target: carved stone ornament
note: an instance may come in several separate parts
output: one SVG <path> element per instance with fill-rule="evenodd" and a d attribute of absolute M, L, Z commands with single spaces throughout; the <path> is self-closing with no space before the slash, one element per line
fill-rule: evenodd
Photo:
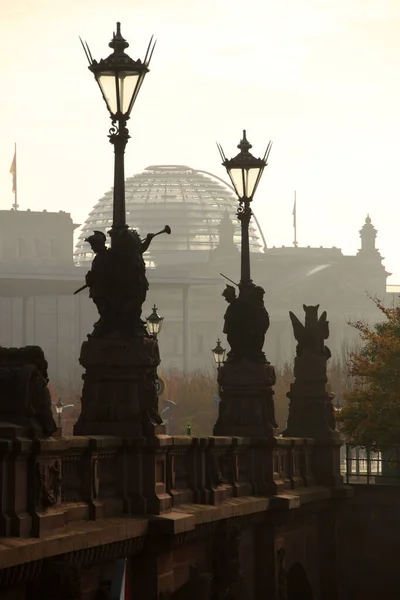
<path fill-rule="evenodd" d="M 305 316 L 305 321 L 304 326 L 293 312 L 289 311 L 289 315 L 292 323 L 294 335 L 297 342 L 296 352 L 298 357 L 305 353 L 325 356 L 327 360 L 331 357 L 330 349 L 325 346 L 324 342 L 329 336 L 329 324 L 325 310 L 318 319 L 318 313 L 319 305 L 313 306 L 309 306 L 303 305 Z"/>
<path fill-rule="evenodd" d="M 52 415 L 52 404 L 48 384 L 47 363 L 42 349 L 37 346 L 27 346 L 23 348 L 0 348 L 0 374 L 1 420 L 27 428 L 26 435 L 32 438 L 39 437 L 48 437 L 57 431 L 57 427 Z"/>
<path fill-rule="evenodd" d="M 39 508 L 47 509 L 57 505 L 61 498 L 61 468 L 60 463 L 57 459 L 53 464 L 45 464 L 37 463 L 36 468 L 36 478 L 37 490 L 36 503 Z"/>

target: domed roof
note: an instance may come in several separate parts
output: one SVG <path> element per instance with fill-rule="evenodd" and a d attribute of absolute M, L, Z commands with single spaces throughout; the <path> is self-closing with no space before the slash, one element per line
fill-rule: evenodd
<path fill-rule="evenodd" d="M 167 223 L 172 229 L 172 235 L 160 235 L 155 238 L 145 256 L 148 266 L 180 264 L 208 261 L 211 250 L 219 245 L 219 225 L 226 212 L 234 225 L 234 242 L 240 249 L 240 224 L 236 218 L 237 198 L 229 184 L 209 173 L 179 165 L 148 166 L 143 172 L 125 180 L 125 188 L 127 223 L 143 237 L 149 232 L 155 233 L 162 230 Z M 82 228 L 76 246 L 74 256 L 77 265 L 87 265 L 93 258 L 90 246 L 84 241 L 95 229 L 107 233 L 112 223 L 112 207 L 113 191 L 110 190 L 99 200 L 90 213 Z M 265 244 L 261 231 L 255 217 L 250 223 L 250 248 L 252 252 L 262 252 Z"/>

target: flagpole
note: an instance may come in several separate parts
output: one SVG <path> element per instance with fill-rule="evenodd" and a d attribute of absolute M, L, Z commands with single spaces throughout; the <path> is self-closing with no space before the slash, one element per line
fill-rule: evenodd
<path fill-rule="evenodd" d="M 17 210 L 18 210 L 17 194 L 17 150 L 16 141 L 15 144 L 15 182 L 14 201 L 14 209 Z"/>
<path fill-rule="evenodd" d="M 298 247 L 297 236 L 297 206 L 296 191 L 294 191 L 294 198 L 293 217 L 294 237 L 294 241 L 293 243 L 296 248 Z"/>

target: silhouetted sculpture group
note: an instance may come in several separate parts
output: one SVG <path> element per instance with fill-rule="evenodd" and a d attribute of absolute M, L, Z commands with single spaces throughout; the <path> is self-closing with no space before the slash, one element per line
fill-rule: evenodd
<path fill-rule="evenodd" d="M 145 323 L 141 320 L 142 306 L 145 301 L 149 285 L 146 276 L 146 269 L 143 255 L 149 247 L 154 235 L 150 233 L 142 241 L 137 232 L 128 228 L 116 233 L 111 230 L 110 235 L 113 243 L 111 248 L 107 248 L 105 233 L 96 230 L 91 236 L 86 239 L 95 254 L 90 271 L 86 274 L 86 283 L 89 288 L 90 295 L 97 308 L 100 318 L 94 325 L 93 337 L 116 336 L 142 336 L 146 335 Z M 113 236 L 119 236 L 115 241 Z"/>
<path fill-rule="evenodd" d="M 222 295 L 229 304 L 224 317 L 224 327 L 223 331 L 227 336 L 227 340 L 231 348 L 227 358 L 227 362 L 238 362 L 243 358 L 247 358 L 252 361 L 262 363 L 267 362 L 263 350 L 265 336 L 270 324 L 269 316 L 264 304 L 264 289 L 259 286 L 250 286 L 239 291 L 239 296 L 236 296 L 236 291 L 233 286 L 227 285 Z"/>

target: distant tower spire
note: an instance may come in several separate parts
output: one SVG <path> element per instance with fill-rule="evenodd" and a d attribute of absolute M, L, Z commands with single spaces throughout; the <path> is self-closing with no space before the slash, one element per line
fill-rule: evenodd
<path fill-rule="evenodd" d="M 228 249 L 234 247 L 234 239 L 235 225 L 231 220 L 229 216 L 228 211 L 225 211 L 223 217 L 220 222 L 218 231 L 219 235 L 219 245 L 224 249 Z"/>
<path fill-rule="evenodd" d="M 213 252 L 216 252 L 218 256 L 228 256 L 238 252 L 237 248 L 234 241 L 235 225 L 232 221 L 227 210 L 226 209 L 219 224 L 218 231 L 218 239 L 219 237 L 218 245 Z"/>
<path fill-rule="evenodd" d="M 365 220 L 365 222 L 359 233 L 360 233 L 361 243 L 361 249 L 359 250 L 359 254 L 374 254 L 378 252 L 376 245 L 377 230 L 375 228 L 372 224 L 371 219 L 369 213 Z"/>

